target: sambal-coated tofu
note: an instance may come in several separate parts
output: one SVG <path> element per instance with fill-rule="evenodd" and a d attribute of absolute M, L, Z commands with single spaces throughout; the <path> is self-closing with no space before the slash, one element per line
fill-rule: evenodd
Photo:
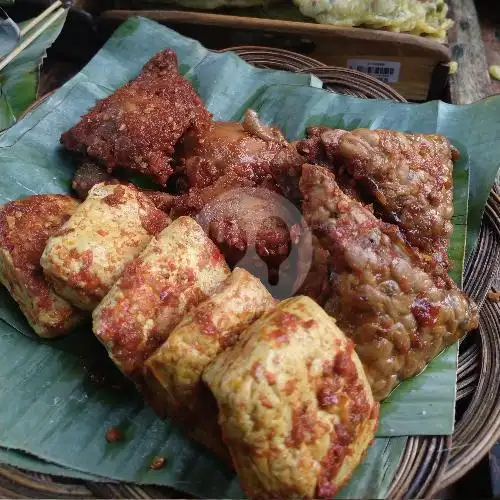
<path fill-rule="evenodd" d="M 81 313 L 65 300 L 57 295 L 44 276 L 40 262 L 40 258 L 47 242 L 48 238 L 56 234 L 78 207 L 79 203 L 70 197 L 62 195 L 35 195 L 20 200 L 8 202 L 0 209 L 0 281 L 6 287 L 37 334 L 43 337 L 54 337 L 66 333 L 82 319 Z"/>
<path fill-rule="evenodd" d="M 206 429 L 205 436 L 218 435 L 217 414 L 215 404 L 213 410 L 208 400 L 206 387 L 202 384 L 201 377 L 206 366 L 237 340 L 242 330 L 256 319 L 264 312 L 274 306 L 276 302 L 261 281 L 243 269 L 237 267 L 228 278 L 216 289 L 212 295 L 189 312 L 171 333 L 166 341 L 146 362 L 147 381 L 154 407 L 161 416 L 170 415 L 189 428 L 200 427 Z"/>
<path fill-rule="evenodd" d="M 128 264 L 122 276 L 93 313 L 93 331 L 100 341 L 105 345 L 114 361 L 124 374 L 132 376 L 139 375 L 145 361 L 168 337 L 173 328 L 179 323 L 185 313 L 212 294 L 230 273 L 229 269 L 221 254 L 194 219 L 187 217 L 180 217 L 153 239 L 140 256 Z"/>
<path fill-rule="evenodd" d="M 41 264 L 48 279 L 52 282 L 56 292 L 81 309 L 92 311 L 111 288 L 122 273 L 126 264 L 141 253 L 153 236 L 157 234 L 167 226 L 170 221 L 163 211 L 158 210 L 146 196 L 133 186 L 127 185 L 107 185 L 102 183 L 94 186 L 85 200 L 57 234 L 50 238 L 41 259 Z"/>
<path fill-rule="evenodd" d="M 285 300 L 250 326 L 233 346 L 219 355 L 206 370 L 203 377 L 217 400 L 220 413 L 219 420 L 225 442 L 229 449 L 242 486 L 249 498 L 332 498 L 345 483 L 362 459 L 373 438 L 378 420 L 378 403 L 374 402 L 369 385 L 351 341 L 347 339 L 331 318 L 312 299 L 302 296 Z"/>

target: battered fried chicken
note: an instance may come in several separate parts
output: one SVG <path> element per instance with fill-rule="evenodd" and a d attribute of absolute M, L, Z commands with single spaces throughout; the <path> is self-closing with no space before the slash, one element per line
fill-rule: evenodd
<path fill-rule="evenodd" d="M 303 165 L 300 188 L 304 198 L 303 210 L 306 221 L 324 248 L 330 252 L 330 297 L 324 309 L 337 320 L 339 326 L 355 343 L 376 399 L 384 399 L 399 382 L 418 373 L 445 347 L 455 342 L 478 325 L 478 312 L 476 307 L 456 286 L 451 279 L 425 271 L 421 268 L 424 259 L 403 240 L 397 227 L 377 219 L 369 209 L 346 195 L 337 184 L 332 173 L 320 166 Z"/>
<path fill-rule="evenodd" d="M 177 71 L 177 59 L 173 50 L 167 49 L 154 56 L 144 67 L 138 77 L 100 102 L 85 115 L 78 124 L 62 135 L 61 142 L 67 149 L 87 154 L 106 167 L 109 173 L 119 167 L 149 175 L 160 185 L 165 185 L 172 172 L 171 159 L 177 144 L 188 131 L 195 137 L 204 133 L 212 126 L 211 116 L 189 82 L 181 77 Z"/>
<path fill-rule="evenodd" d="M 385 221 L 398 224 L 408 242 L 426 254 L 446 273 L 450 266 L 446 251 L 453 228 L 451 220 L 453 213 L 453 161 L 459 157 L 459 152 L 441 135 L 411 134 L 388 130 L 378 130 L 358 129 L 351 132 L 325 128 L 308 131 L 321 138 L 323 149 L 333 168 L 343 190 L 350 193 L 357 191 L 365 203 L 373 203 L 376 211 Z"/>

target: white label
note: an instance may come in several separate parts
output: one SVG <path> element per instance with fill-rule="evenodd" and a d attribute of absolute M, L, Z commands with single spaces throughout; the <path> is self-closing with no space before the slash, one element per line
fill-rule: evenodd
<path fill-rule="evenodd" d="M 386 83 L 397 83 L 399 80 L 400 66 L 399 62 L 352 59 L 347 60 L 347 67 L 365 73 L 378 79 Z"/>

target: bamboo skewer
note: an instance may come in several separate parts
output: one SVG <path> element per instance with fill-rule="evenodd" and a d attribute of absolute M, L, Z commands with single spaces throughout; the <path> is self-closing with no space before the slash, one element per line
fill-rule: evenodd
<path fill-rule="evenodd" d="M 18 55 L 36 39 L 47 29 L 59 19 L 62 15 L 66 13 L 66 9 L 60 7 L 64 4 L 59 0 L 58 0 L 52 4 L 43 12 L 21 30 L 21 36 L 23 36 L 29 32 L 42 21 L 46 19 L 39 27 L 17 45 L 10 54 L 0 61 L 0 71 L 6 66 Z M 52 13 L 53 13 L 47 20 L 46 18 Z"/>
<path fill-rule="evenodd" d="M 25 26 L 20 30 L 21 37 L 24 37 L 32 28 L 38 24 L 50 14 L 59 7 L 63 5 L 62 1 L 58 0 L 53 3 L 45 10 L 39 15 L 33 19 Z"/>

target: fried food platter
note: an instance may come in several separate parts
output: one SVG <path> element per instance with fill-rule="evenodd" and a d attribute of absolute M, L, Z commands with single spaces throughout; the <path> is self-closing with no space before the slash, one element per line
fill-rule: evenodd
<path fill-rule="evenodd" d="M 449 452 L 450 444 L 449 438 L 443 436 L 434 438 L 412 437 L 408 440 L 405 454 L 401 461 L 401 466 L 395 478 L 394 484 L 388 496 L 392 497 L 428 495 L 434 490 L 445 469 L 446 459 Z M 104 486 L 100 495 L 123 496 L 134 496 L 137 487 L 112 485 Z M 486 223 L 482 230 L 480 242 L 495 233 L 487 231 L 488 221 L 493 219 L 489 205 L 487 212 Z M 144 491 L 147 495 L 165 497 L 167 493 L 163 490 L 156 490 L 148 487 Z M 499 264 L 491 258 L 487 263 L 491 271 Z M 97 483 L 87 487 L 97 495 L 100 487 Z M 482 302 L 481 294 L 473 294 L 474 299 L 478 302 Z M 482 261 L 480 251 L 474 265 L 479 265 Z M 12 474 L 12 469 L 5 469 L 5 475 Z M 467 351 L 469 366 L 472 353 Z M 465 286 L 468 291 L 470 286 L 467 282 Z M 83 490 L 78 489 L 78 494 L 83 494 Z M 482 250 L 481 243 L 478 248 Z"/>

